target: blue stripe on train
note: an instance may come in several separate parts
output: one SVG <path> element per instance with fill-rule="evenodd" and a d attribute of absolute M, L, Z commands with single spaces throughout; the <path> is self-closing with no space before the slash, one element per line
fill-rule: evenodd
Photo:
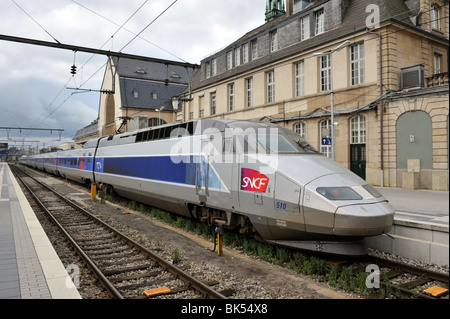
<path fill-rule="evenodd" d="M 196 180 L 195 176 L 196 170 L 196 164 L 193 156 L 180 156 L 175 160 L 170 156 L 158 156 L 156 157 L 130 157 L 108 158 L 96 158 L 95 168 L 95 172 L 126 176 L 188 185 L 195 185 Z M 212 188 L 222 189 L 226 189 L 213 169 L 209 169 L 209 177 L 208 186 Z M 199 186 L 204 186 L 206 182 L 206 162 L 202 156 L 199 164 L 198 179 Z"/>

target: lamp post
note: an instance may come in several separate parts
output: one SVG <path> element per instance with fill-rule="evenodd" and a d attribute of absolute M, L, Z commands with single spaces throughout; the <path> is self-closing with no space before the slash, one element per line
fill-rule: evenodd
<path fill-rule="evenodd" d="M 164 106 L 160 107 L 162 108 L 156 109 L 154 109 L 158 112 L 159 118 L 158 126 L 159 125 L 161 125 L 161 113 L 164 109 Z"/>
<path fill-rule="evenodd" d="M 312 55 L 321 57 L 324 56 L 328 56 L 329 61 L 330 65 L 330 79 L 331 101 L 331 111 L 330 109 L 331 115 L 331 147 L 332 159 L 334 162 L 335 158 L 335 149 L 334 118 L 334 98 L 333 75 L 333 69 L 332 54 L 339 51 L 350 44 L 350 40 L 346 40 L 333 50 L 326 52 L 315 53 Z"/>

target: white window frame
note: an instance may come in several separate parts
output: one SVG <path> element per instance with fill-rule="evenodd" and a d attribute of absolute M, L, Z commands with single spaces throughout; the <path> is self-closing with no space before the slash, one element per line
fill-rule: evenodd
<path fill-rule="evenodd" d="M 315 35 L 317 35 L 321 34 L 325 32 L 325 18 L 324 9 L 322 9 L 314 13 L 315 21 Z"/>
<path fill-rule="evenodd" d="M 233 83 L 228 85 L 228 104 L 229 111 L 234 111 L 235 109 L 235 84 Z"/>
<path fill-rule="evenodd" d="M 320 91 L 323 92 L 330 91 L 331 89 L 331 55 L 327 54 L 328 55 L 324 55 L 319 58 L 320 66 Z"/>
<path fill-rule="evenodd" d="M 294 125 L 294 132 L 295 132 L 304 138 L 306 137 L 306 123 L 304 122 L 299 122 L 295 124 Z"/>
<path fill-rule="evenodd" d="M 233 68 L 233 56 L 232 51 L 228 51 L 226 54 L 227 62 L 227 70 L 229 70 Z"/>
<path fill-rule="evenodd" d="M 442 55 L 438 54 L 439 53 L 434 53 L 434 74 L 440 74 L 442 69 Z"/>
<path fill-rule="evenodd" d="M 252 60 L 254 60 L 258 58 L 258 45 L 257 40 L 253 40 L 252 42 L 251 40 L 251 48 Z"/>
<path fill-rule="evenodd" d="M 278 34 L 277 30 L 270 32 L 270 52 L 273 52 L 278 50 Z"/>
<path fill-rule="evenodd" d="M 332 120 L 329 119 L 321 121 L 319 126 L 320 128 L 320 152 L 324 155 L 329 158 L 332 158 L 332 146 L 330 145 L 322 145 L 322 140 L 324 137 L 331 138 L 330 131 L 331 133 L 331 121 Z"/>
<path fill-rule="evenodd" d="M 206 62 L 205 65 L 206 72 L 205 75 L 206 78 L 210 78 L 211 76 L 211 66 L 210 62 Z"/>
<path fill-rule="evenodd" d="M 366 144 L 366 117 L 364 116 L 359 115 L 354 117 L 350 119 L 350 144 Z"/>
<path fill-rule="evenodd" d="M 235 66 L 239 66 L 241 63 L 241 57 L 240 55 L 241 51 L 241 47 L 239 47 L 235 49 Z"/>
<path fill-rule="evenodd" d="M 303 41 L 309 39 L 311 34 L 310 31 L 310 17 L 308 16 L 306 16 L 300 19 L 300 26 L 301 32 L 300 30 L 301 37 L 301 41 Z"/>
<path fill-rule="evenodd" d="M 361 43 L 351 46 L 350 50 L 351 66 L 351 81 L 352 85 L 357 85 L 365 83 L 365 48 L 364 43 Z"/>
<path fill-rule="evenodd" d="M 205 116 L 204 107 L 204 96 L 200 96 L 199 99 L 199 118 L 203 118 Z"/>
<path fill-rule="evenodd" d="M 304 96 L 305 94 L 305 65 L 304 60 L 301 61 L 295 64 L 295 91 L 296 97 Z"/>
<path fill-rule="evenodd" d="M 211 64 L 211 68 L 212 76 L 218 75 L 217 74 L 217 60 L 215 57 L 213 60 L 212 58 Z"/>
<path fill-rule="evenodd" d="M 210 115 L 216 115 L 217 110 L 216 107 L 216 94 L 214 93 L 211 94 L 211 98 L 210 100 L 211 102 Z"/>
<path fill-rule="evenodd" d="M 267 79 L 267 103 L 271 103 L 275 102 L 275 73 L 273 70 L 266 73 L 268 74 L 266 75 Z"/>
<path fill-rule="evenodd" d="M 243 64 L 250 62 L 249 61 L 249 43 L 245 43 L 242 47 L 243 55 L 243 62 L 242 60 Z"/>
<path fill-rule="evenodd" d="M 431 28 L 435 30 L 440 31 L 441 29 L 441 20 L 440 22 L 441 16 L 440 7 L 436 5 L 432 5 L 431 8 L 431 14 L 430 12 L 431 20 Z"/>
<path fill-rule="evenodd" d="M 252 77 L 246 79 L 246 104 L 249 108 L 253 106 L 253 79 Z"/>

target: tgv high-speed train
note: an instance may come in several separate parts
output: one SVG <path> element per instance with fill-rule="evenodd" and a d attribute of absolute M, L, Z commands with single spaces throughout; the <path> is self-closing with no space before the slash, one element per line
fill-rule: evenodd
<path fill-rule="evenodd" d="M 245 233 L 252 234 L 267 242 L 284 246 L 333 254 L 362 255 L 366 253 L 364 238 L 388 233 L 393 223 L 394 211 L 383 196 L 355 174 L 319 153 L 298 135 L 287 129 L 267 123 L 238 120 L 201 120 L 162 126 L 114 136 L 101 137 L 86 142 L 83 148 L 20 158 L 24 164 L 77 181 L 89 183 L 102 183 L 122 196 L 178 214 Z"/>

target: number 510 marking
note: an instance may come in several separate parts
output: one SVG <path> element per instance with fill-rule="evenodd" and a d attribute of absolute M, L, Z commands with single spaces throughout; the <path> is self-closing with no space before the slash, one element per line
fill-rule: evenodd
<path fill-rule="evenodd" d="M 279 209 L 285 210 L 287 206 L 287 204 L 282 202 L 277 202 L 276 204 L 276 208 Z"/>

